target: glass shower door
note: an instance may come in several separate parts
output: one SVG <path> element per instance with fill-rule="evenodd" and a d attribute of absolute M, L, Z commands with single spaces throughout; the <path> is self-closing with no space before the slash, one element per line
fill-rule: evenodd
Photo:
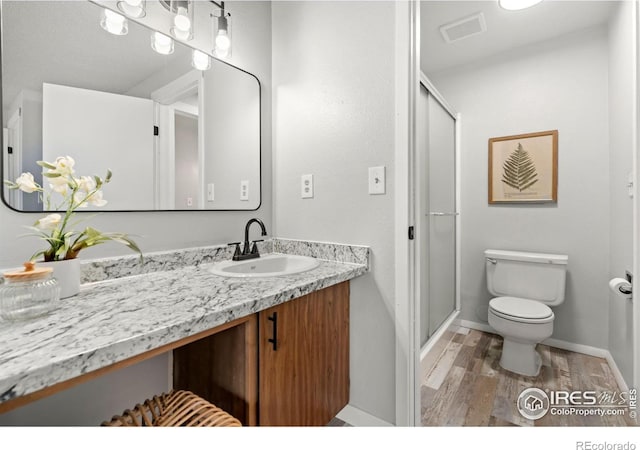
<path fill-rule="evenodd" d="M 421 86 L 419 113 L 422 136 L 419 143 L 421 155 L 418 159 L 424 180 L 421 184 L 421 218 L 423 234 L 426 238 L 421 249 L 421 346 L 427 341 L 455 309 L 456 301 L 456 222 L 457 217 L 455 167 L 455 120 L 430 92 Z"/>

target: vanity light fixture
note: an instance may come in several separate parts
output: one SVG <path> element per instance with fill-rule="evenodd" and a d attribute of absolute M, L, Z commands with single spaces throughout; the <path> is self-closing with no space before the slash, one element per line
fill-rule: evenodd
<path fill-rule="evenodd" d="M 231 53 L 231 31 L 230 14 L 225 11 L 224 6 L 224 1 L 219 4 L 218 3 L 211 1 L 222 9 L 219 16 L 214 21 L 214 56 L 221 58 L 227 58 Z"/>
<path fill-rule="evenodd" d="M 128 16 L 134 18 L 143 18 L 146 14 L 146 0 L 122 0 L 117 3 L 117 8 Z"/>
<path fill-rule="evenodd" d="M 158 53 L 164 55 L 168 55 L 174 52 L 174 41 L 168 36 L 159 32 L 153 32 L 151 36 L 151 47 Z"/>
<path fill-rule="evenodd" d="M 115 35 L 126 35 L 128 32 L 128 23 L 127 19 L 123 16 L 115 12 L 105 8 L 102 13 L 100 24 L 103 29 L 108 32 Z"/>
<path fill-rule="evenodd" d="M 192 53 L 192 65 L 195 69 L 203 71 L 211 69 L 211 60 L 210 56 L 200 50 L 194 49 Z"/>
<path fill-rule="evenodd" d="M 543 0 L 499 0 L 499 4 L 503 9 L 512 11 L 525 9 L 533 6 L 541 2 Z"/>

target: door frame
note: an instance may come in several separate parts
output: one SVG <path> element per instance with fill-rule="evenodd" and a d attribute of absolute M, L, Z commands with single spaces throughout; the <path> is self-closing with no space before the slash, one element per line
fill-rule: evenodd
<path fill-rule="evenodd" d="M 7 127 L 3 129 L 3 153 L 4 163 L 3 167 L 7 168 L 6 172 L 9 178 L 13 181 L 22 171 L 22 126 L 21 107 L 18 107 L 9 118 L 7 122 Z M 17 210 L 22 210 L 23 206 L 22 197 L 22 192 L 19 190 L 8 190 L 9 197 L 4 199 L 9 203 L 11 207 Z M 10 145 L 13 149 L 12 158 L 8 154 L 8 148 Z"/>
<path fill-rule="evenodd" d="M 639 140 L 640 126 L 638 122 L 640 118 L 640 71 L 639 67 L 640 61 L 640 6 L 638 0 L 634 0 L 633 5 L 635 12 L 634 28 L 633 33 L 635 37 L 634 42 L 635 48 L 632 66 L 634 72 L 633 77 L 635 82 L 633 99 L 634 103 L 632 123 L 635 124 L 632 130 L 632 142 L 633 148 L 632 159 L 633 207 L 633 274 L 634 278 L 633 313 L 633 381 L 633 387 L 640 388 L 640 305 L 638 301 L 637 279 L 640 274 L 640 190 L 638 185 L 640 181 L 640 144 Z"/>
<path fill-rule="evenodd" d="M 413 426 L 420 423 L 420 394 L 416 387 L 420 368 L 418 362 L 420 348 L 415 345 L 420 341 L 419 330 L 415 325 L 415 293 L 412 267 L 415 262 L 415 241 L 408 238 L 408 228 L 415 225 L 413 206 L 414 205 L 413 176 L 412 170 L 417 137 L 416 123 L 420 44 L 419 39 L 419 17 L 420 1 L 395 2 L 395 93 L 394 196 L 394 219 L 395 302 L 395 426 Z"/>
<path fill-rule="evenodd" d="M 151 93 L 151 98 L 155 103 L 155 120 L 161 134 L 156 137 L 154 166 L 155 180 L 155 199 L 156 207 L 163 210 L 175 209 L 175 113 L 184 113 L 197 116 L 198 124 L 198 158 L 199 164 L 198 179 L 199 191 L 197 209 L 204 209 L 206 191 L 204 187 L 205 157 L 204 134 L 204 76 L 202 71 L 193 70 Z M 198 112 L 188 105 L 181 103 L 182 99 L 196 92 L 198 96 Z"/>

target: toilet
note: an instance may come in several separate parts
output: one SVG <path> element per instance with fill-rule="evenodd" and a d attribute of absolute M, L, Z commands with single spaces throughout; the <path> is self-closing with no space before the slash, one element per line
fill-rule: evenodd
<path fill-rule="evenodd" d="M 484 252 L 488 290 L 494 297 L 489 301 L 488 322 L 504 340 L 500 362 L 501 367 L 509 371 L 526 376 L 537 376 L 540 370 L 542 360 L 535 349 L 536 345 L 552 335 L 553 329 L 554 314 L 551 308 L 564 302 L 566 274 L 568 256 L 564 255 L 501 250 L 487 250 Z"/>

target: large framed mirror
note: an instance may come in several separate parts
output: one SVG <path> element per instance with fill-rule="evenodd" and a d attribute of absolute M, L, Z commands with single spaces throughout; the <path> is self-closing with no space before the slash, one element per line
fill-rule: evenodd
<path fill-rule="evenodd" d="M 254 75 L 213 57 L 209 70 L 197 70 L 192 65 L 192 48 L 175 40 L 172 54 L 159 54 L 151 48 L 152 30 L 129 19 L 127 34 L 117 35 L 106 32 L 99 24 L 103 8 L 90 1 L 27 1 L 3 0 L 1 4 L 3 157 L 0 161 L 3 179 L 14 180 L 23 172 L 30 172 L 43 188 L 48 189 L 36 160 L 53 161 L 59 156 L 72 156 L 78 175 L 104 175 L 109 168 L 114 177 L 104 188 L 104 197 L 108 202 L 100 211 L 197 210 L 256 210 L 261 204 L 260 82 Z M 2 187 L 2 200 L 12 209 L 25 212 L 43 211 L 46 207 L 38 196 Z"/>

